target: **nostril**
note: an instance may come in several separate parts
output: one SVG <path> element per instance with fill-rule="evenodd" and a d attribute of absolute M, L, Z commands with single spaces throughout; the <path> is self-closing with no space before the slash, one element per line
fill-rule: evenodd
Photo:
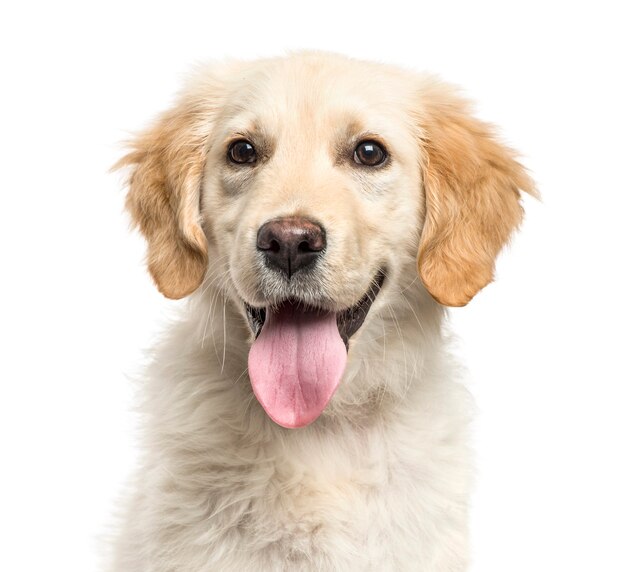
<path fill-rule="evenodd" d="M 325 234 L 320 227 L 313 227 L 312 229 L 307 229 L 302 241 L 301 239 L 296 248 L 298 253 L 318 253 L 324 250 L 326 246 L 325 238 Z"/>
<path fill-rule="evenodd" d="M 277 240 L 273 239 L 274 240 L 271 240 L 268 250 L 274 253 L 277 253 L 281 250 L 279 242 Z"/>
<path fill-rule="evenodd" d="M 308 253 L 313 251 L 308 241 L 302 241 L 298 244 L 297 251 L 300 253 Z"/>

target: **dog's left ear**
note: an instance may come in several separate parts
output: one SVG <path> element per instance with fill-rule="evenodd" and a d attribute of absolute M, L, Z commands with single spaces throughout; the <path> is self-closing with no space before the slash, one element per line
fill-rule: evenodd
<path fill-rule="evenodd" d="M 213 107 L 188 95 L 182 95 L 173 109 L 163 114 L 152 127 L 132 141 L 132 150 L 115 165 L 113 169 L 128 166 L 132 167 L 126 204 L 134 224 L 138 226 L 148 243 L 147 261 L 149 270 L 160 292 L 169 298 L 178 299 L 190 294 L 199 287 L 204 277 L 207 264 L 207 240 L 200 224 L 200 191 L 207 150 Z"/>
<path fill-rule="evenodd" d="M 524 169 L 515 159 L 515 153 L 497 141 L 490 126 L 474 118 L 469 112 L 467 102 L 460 98 L 446 85 L 434 81 L 423 85 L 420 95 L 417 115 L 423 151 L 422 168 L 426 207 L 425 220 L 418 252 L 418 271 L 424 285 L 437 301 L 446 306 L 462 306 L 468 303 L 478 291 L 492 281 L 496 256 L 522 220 L 523 210 L 520 204 L 520 190 L 537 196 L 533 182 Z"/>

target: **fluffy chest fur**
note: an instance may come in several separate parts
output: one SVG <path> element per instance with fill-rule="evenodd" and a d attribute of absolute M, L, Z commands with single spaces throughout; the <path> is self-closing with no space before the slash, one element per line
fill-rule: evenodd
<path fill-rule="evenodd" d="M 452 369 L 449 355 L 428 345 L 419 329 L 405 325 L 406 342 L 418 342 L 429 348 L 427 360 L 416 349 L 408 355 L 400 343 L 387 340 L 385 360 L 365 360 L 355 355 L 347 375 L 372 377 L 371 387 L 378 387 L 387 374 L 412 377 L 404 393 L 376 391 L 355 397 L 346 416 L 340 394 L 337 406 L 315 424 L 298 430 L 283 429 L 269 420 L 252 395 L 245 373 L 245 355 L 236 337 L 239 316 L 214 311 L 213 330 L 202 332 L 202 322 L 194 318 L 200 308 L 191 306 L 187 320 L 180 322 L 158 348 L 146 376 L 144 409 L 149 446 L 136 483 L 137 492 L 129 507 L 126 529 L 121 538 L 115 570 L 164 572 L 178 570 L 203 572 L 211 570 L 413 570 L 428 571 L 463 570 L 466 554 L 466 502 L 469 473 L 465 438 L 470 403 L 463 387 L 448 378 Z M 231 325 L 225 331 L 219 315 Z"/>

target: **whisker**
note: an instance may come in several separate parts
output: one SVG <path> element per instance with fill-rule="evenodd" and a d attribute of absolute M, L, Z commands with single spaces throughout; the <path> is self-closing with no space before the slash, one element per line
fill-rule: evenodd
<path fill-rule="evenodd" d="M 223 374 L 225 364 L 226 350 L 226 302 L 225 297 L 222 291 L 223 309 L 222 319 L 223 323 L 223 351 L 222 356 L 221 373 Z"/>
<path fill-rule="evenodd" d="M 206 338 L 206 336 L 209 320 L 213 312 L 214 302 L 218 294 L 221 290 L 221 286 L 218 285 L 210 300 L 209 299 L 209 304 L 201 341 L 201 347 L 204 348 L 204 341 Z M 215 283 L 220 280 L 221 276 L 217 275 L 211 282 L 207 289 Z"/>
<path fill-rule="evenodd" d="M 224 259 L 228 258 L 228 255 L 223 255 L 211 263 L 211 271 L 204 277 L 202 285 L 203 288 L 200 293 L 200 297 L 204 294 L 210 285 L 206 285 L 213 275 L 217 275 L 218 278 L 225 273 L 225 271 L 221 264 Z"/>
<path fill-rule="evenodd" d="M 248 372 L 248 368 L 247 366 L 233 383 L 234 384 L 235 384 Z"/>
<path fill-rule="evenodd" d="M 404 290 L 399 292 L 399 293 L 403 298 L 406 302 L 422 332 L 423 333 L 425 334 L 425 331 L 421 321 L 418 316 L 413 307 L 413 306 L 407 297 L 402 293 L 406 290 Z"/>
<path fill-rule="evenodd" d="M 403 351 L 404 357 L 404 379 L 406 380 L 408 376 L 407 351 L 403 333 L 400 326 L 397 316 L 392 306 L 389 306 L 389 310 L 397 332 L 399 337 L 402 344 Z"/>

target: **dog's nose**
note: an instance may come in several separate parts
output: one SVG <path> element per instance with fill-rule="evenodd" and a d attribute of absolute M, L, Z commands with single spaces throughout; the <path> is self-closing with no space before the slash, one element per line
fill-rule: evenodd
<path fill-rule="evenodd" d="M 293 274 L 302 269 L 313 264 L 321 255 L 326 246 L 325 231 L 320 225 L 308 219 L 300 217 L 285 217 L 268 221 L 260 227 L 257 236 L 257 249 L 265 254 L 266 265 L 284 272 L 290 279 Z"/>

